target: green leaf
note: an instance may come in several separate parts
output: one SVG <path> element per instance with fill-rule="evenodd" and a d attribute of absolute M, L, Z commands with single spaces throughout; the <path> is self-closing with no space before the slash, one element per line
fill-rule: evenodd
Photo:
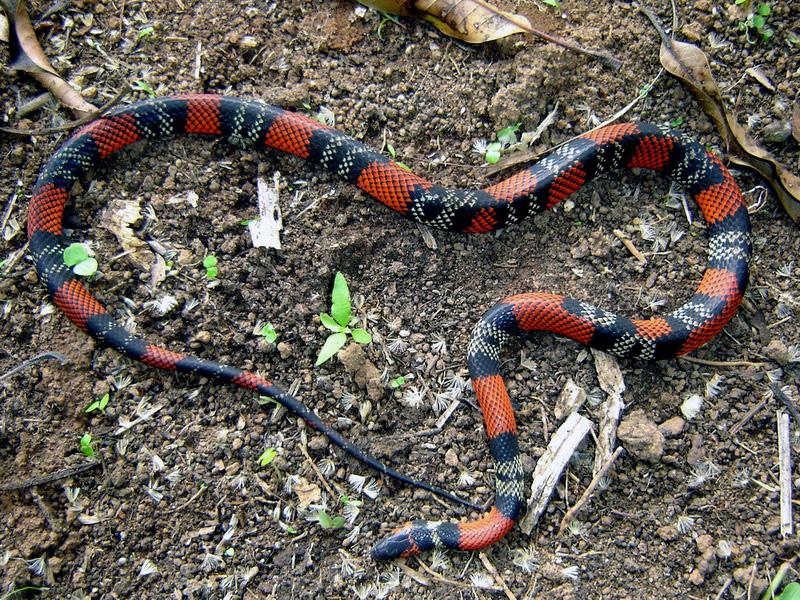
<path fill-rule="evenodd" d="M 517 142 L 517 138 L 516 134 L 520 127 L 522 123 L 517 123 L 503 129 L 497 133 L 497 138 L 498 142 L 508 145 L 513 144 Z"/>
<path fill-rule="evenodd" d="M 268 448 L 258 457 L 257 462 L 262 466 L 266 466 L 270 464 L 278 454 L 275 448 Z"/>
<path fill-rule="evenodd" d="M 389 154 L 392 158 L 393 160 L 396 156 L 396 151 L 392 144 L 387 142 L 386 146 Z"/>
<path fill-rule="evenodd" d="M 277 333 L 275 330 L 273 325 L 269 322 L 268 322 L 260 329 L 259 333 L 266 341 L 270 343 L 274 343 L 277 339 Z"/>
<path fill-rule="evenodd" d="M 218 263 L 217 258 L 213 255 L 208 255 L 203 259 L 203 263 L 202 263 L 204 268 L 208 269 L 212 267 L 217 266 Z"/>
<path fill-rule="evenodd" d="M 761 3 L 760 5 L 759 3 L 757 10 L 758 14 L 763 16 L 765 17 L 770 15 L 771 11 L 771 7 L 769 4 L 765 3 Z"/>
<path fill-rule="evenodd" d="M 147 37 L 153 34 L 154 30 L 154 27 L 150 26 L 149 26 L 140 30 L 137 35 L 137 38 L 140 39 Z"/>
<path fill-rule="evenodd" d="M 85 244 L 77 243 L 71 243 L 63 252 L 63 260 L 65 265 L 72 267 L 85 260 L 89 257 L 88 249 Z"/>
<path fill-rule="evenodd" d="M 389 382 L 389 385 L 392 389 L 396 389 L 404 385 L 405 381 L 405 377 L 401 375 L 393 379 Z"/>
<path fill-rule="evenodd" d="M 759 14 L 755 14 L 752 19 L 754 28 L 759 29 L 763 28 L 766 22 L 766 21 L 765 17 Z"/>
<path fill-rule="evenodd" d="M 346 327 L 349 323 L 351 314 L 350 299 L 350 292 L 345 277 L 341 272 L 337 272 L 335 278 L 331 298 L 331 315 L 342 327 Z"/>
<path fill-rule="evenodd" d="M 559 8 L 560 6 L 560 0 L 543 0 L 543 3 L 547 5 L 555 8 Z"/>
<path fill-rule="evenodd" d="M 95 455 L 94 450 L 92 446 L 92 436 L 87 431 L 80 439 L 79 445 L 81 450 L 84 455 L 91 458 Z"/>
<path fill-rule="evenodd" d="M 317 514 L 320 526 L 324 529 L 338 529 L 343 527 L 345 523 L 344 517 L 339 516 L 331 517 L 324 510 L 320 510 Z"/>
<path fill-rule="evenodd" d="M 332 317 L 326 313 L 320 313 L 320 319 L 323 325 L 327 328 L 334 332 L 342 332 L 343 327 L 336 322 L 333 317 Z"/>
<path fill-rule="evenodd" d="M 485 153 L 484 157 L 487 163 L 491 164 L 495 164 L 500 160 L 502 148 L 502 144 L 499 142 L 493 142 L 488 145 Z"/>
<path fill-rule="evenodd" d="M 360 344 L 366 345 L 372 342 L 372 338 L 369 332 L 364 329 L 358 328 L 352 330 L 351 333 L 353 340 Z"/>
<path fill-rule="evenodd" d="M 90 413 L 98 410 L 103 411 L 107 405 L 109 401 L 109 394 L 107 393 L 100 398 L 95 400 L 86 407 L 85 410 L 86 413 Z"/>
<path fill-rule="evenodd" d="M 346 334 L 342 333 L 332 333 L 326 340 L 320 352 L 316 361 L 315 366 L 318 366 L 328 361 L 343 347 L 347 340 Z"/>
<path fill-rule="evenodd" d="M 217 277 L 218 273 L 218 269 L 215 265 L 206 269 L 206 275 L 208 279 L 214 279 Z"/>
<path fill-rule="evenodd" d="M 79 276 L 85 277 L 89 277 L 95 274 L 98 268 L 98 264 L 95 258 L 89 257 L 75 265 L 73 268 L 74 273 Z"/>
<path fill-rule="evenodd" d="M 144 80 L 136 80 L 133 84 L 133 88 L 144 91 L 147 95 L 153 98 L 157 95 L 154 90 L 150 84 Z"/>
<path fill-rule="evenodd" d="M 323 510 L 319 510 L 317 513 L 318 521 L 321 527 L 327 529 L 332 527 L 333 522 L 330 516 Z"/>
<path fill-rule="evenodd" d="M 796 582 L 792 582 L 785 587 L 782 592 L 777 598 L 777 600 L 800 600 L 800 583 Z"/>

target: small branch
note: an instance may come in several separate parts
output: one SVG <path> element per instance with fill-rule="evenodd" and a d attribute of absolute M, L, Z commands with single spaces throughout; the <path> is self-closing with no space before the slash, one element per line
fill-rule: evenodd
<path fill-rule="evenodd" d="M 185 502 L 179 506 L 167 512 L 167 514 L 173 514 L 178 512 L 182 510 L 188 506 L 201 496 L 208 487 L 207 485 L 202 485 L 198 491 L 194 494 Z"/>
<path fill-rule="evenodd" d="M 720 590 L 715 597 L 715 600 L 720 600 L 724 597 L 726 592 L 731 585 L 733 581 L 733 577 L 728 577 Z"/>
<path fill-rule="evenodd" d="M 616 237 L 621 240 L 623 244 L 626 248 L 631 254 L 635 258 L 642 264 L 646 264 L 647 260 L 645 256 L 637 249 L 633 243 L 622 231 L 618 229 L 614 229 L 613 232 Z"/>
<path fill-rule="evenodd" d="M 406 563 L 405 559 L 396 559 L 394 563 L 403 570 L 405 574 L 412 578 L 416 582 L 426 587 L 431 585 L 431 581 L 423 574 L 416 570 Z"/>
<path fill-rule="evenodd" d="M 573 411 L 555 433 L 542 457 L 538 461 L 534 471 L 527 513 L 520 522 L 520 527 L 524 534 L 530 534 L 547 505 L 558 481 L 569 460 L 592 427 L 591 422 L 579 414 Z"/>
<path fill-rule="evenodd" d="M 336 492 L 321 472 L 313 460 L 308 452 L 305 439 L 303 435 L 300 445 L 300 450 L 322 484 L 330 495 L 331 498 L 336 498 L 345 494 L 341 493 L 337 494 Z"/>
<path fill-rule="evenodd" d="M 441 430 L 458 407 L 462 402 L 458 399 L 454 399 L 447 408 L 437 420 L 435 426 L 437 430 Z"/>
<path fill-rule="evenodd" d="M 770 363 L 762 362 L 753 362 L 744 360 L 728 361 L 719 361 L 703 359 L 691 356 L 680 356 L 679 360 L 690 362 L 707 366 L 721 367 L 726 368 L 743 367 L 768 367 Z"/>
<path fill-rule="evenodd" d="M 43 352 L 24 361 L 20 364 L 1 375 L 0 376 L 0 381 L 4 380 L 16 373 L 28 368 L 37 362 L 44 360 L 58 360 L 62 365 L 67 364 L 70 362 L 68 358 L 62 354 L 57 352 Z"/>
<path fill-rule="evenodd" d="M 78 474 L 93 468 L 99 465 L 100 461 L 89 461 L 75 466 L 66 468 L 51 474 L 34 477 L 23 481 L 11 482 L 0 484 L 0 492 L 14 491 L 43 485 L 72 477 Z"/>
<path fill-rule="evenodd" d="M 422 568 L 426 572 L 437 581 L 456 587 L 467 589 L 474 589 L 474 586 L 468 583 L 463 582 L 447 578 L 437 573 L 432 569 L 423 561 L 417 556 L 415 558 L 417 562 Z M 487 588 L 491 591 L 500 591 L 500 587 Z"/>
<path fill-rule="evenodd" d="M 748 411 L 729 431 L 729 436 L 732 437 L 736 435 L 757 413 L 765 407 L 769 397 L 763 397 L 757 404 L 752 407 Z"/>
<path fill-rule="evenodd" d="M 603 404 L 598 430 L 593 471 L 594 476 L 612 459 L 612 450 L 616 445 L 616 435 L 619 422 L 625 406 L 622 396 L 625 390 L 625 385 L 621 371 L 615 358 L 607 353 L 598 350 L 592 349 L 599 384 L 602 390 L 607 394 L 607 398 Z"/>
<path fill-rule="evenodd" d="M 531 27 L 525 30 L 547 41 L 558 45 L 578 53 L 587 55 L 598 60 L 607 67 L 616 71 L 622 67 L 622 61 L 617 58 L 607 51 L 587 48 L 581 46 L 572 41 L 557 35 L 548 33 Z"/>
<path fill-rule="evenodd" d="M 500 585 L 508 600 L 517 600 L 516 596 L 512 592 L 496 568 L 491 562 L 484 552 L 479 552 L 479 558 L 484 566 L 494 578 L 496 582 Z"/>
<path fill-rule="evenodd" d="M 790 419 L 788 414 L 782 410 L 777 410 L 777 417 L 778 449 L 779 456 L 780 506 L 780 530 L 782 535 L 785 539 L 793 534 L 792 491 L 792 472 Z"/>
<path fill-rule="evenodd" d="M 772 394 L 783 403 L 785 407 L 789 410 L 796 423 L 800 424 L 800 414 L 795 404 L 788 395 L 784 393 L 779 384 L 773 383 L 770 387 Z"/>
<path fill-rule="evenodd" d="M 28 130 L 12 128 L 0 127 L 0 131 L 14 135 L 29 137 L 30 136 L 45 135 L 49 135 L 73 130 L 75 128 L 90 122 L 96 119 L 115 106 L 132 90 L 128 87 L 124 87 L 110 100 L 100 108 L 95 110 L 76 120 L 68 122 L 63 125 L 57 127 Z"/>
<path fill-rule="evenodd" d="M 589 485 L 580 498 L 565 514 L 560 525 L 558 535 L 561 536 L 569 524 L 588 501 L 601 480 L 608 472 L 623 450 L 622 446 L 618 446 L 607 462 L 597 471 Z"/>

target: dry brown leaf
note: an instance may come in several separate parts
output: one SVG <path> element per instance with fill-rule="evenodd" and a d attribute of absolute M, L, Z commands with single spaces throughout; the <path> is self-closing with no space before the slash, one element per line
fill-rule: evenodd
<path fill-rule="evenodd" d="M 614 69 L 619 69 L 622 63 L 608 52 L 585 48 L 567 39 L 534 28 L 526 17 L 499 9 L 484 0 L 357 0 L 362 4 L 389 13 L 404 16 L 414 16 L 428 21 L 445 34 L 469 43 L 477 44 L 499 39 L 517 33 L 529 33 L 574 51 L 592 56 Z"/>
<path fill-rule="evenodd" d="M 772 92 L 777 91 L 774 85 L 760 67 L 753 67 L 746 69 L 745 73 L 752 77 L 768 90 Z"/>
<path fill-rule="evenodd" d="M 794 106 L 792 116 L 792 135 L 794 139 L 798 142 L 800 142 L 800 101 L 797 101 Z"/>
<path fill-rule="evenodd" d="M 470 43 L 482 43 L 529 31 L 533 27 L 525 16 L 502 11 L 481 0 L 416 0 L 414 8 L 425 14 L 425 18 L 444 33 Z"/>
<path fill-rule="evenodd" d="M 694 45 L 670 39 L 660 28 L 652 15 L 647 14 L 661 35 L 660 61 L 663 67 L 669 72 L 683 81 L 689 87 L 704 109 L 714 122 L 725 142 L 726 147 L 731 154 L 729 158 L 731 162 L 754 169 L 764 177 L 780 200 L 785 210 L 794 221 L 800 220 L 800 179 L 782 165 L 764 148 L 749 136 L 748 132 L 738 124 L 734 116 L 726 109 L 718 86 L 713 77 L 707 57 L 704 52 Z"/>
<path fill-rule="evenodd" d="M 321 489 L 315 484 L 302 477 L 299 477 L 297 482 L 293 485 L 293 489 L 298 497 L 300 510 L 305 510 L 310 504 L 319 502 L 321 499 Z"/>
<path fill-rule="evenodd" d="M 72 88 L 53 68 L 36 38 L 24 0 L 1 0 L 0 5 L 5 9 L 9 22 L 9 39 L 11 55 L 11 61 L 9 66 L 13 69 L 27 72 L 54 95 L 63 105 L 71 110 L 80 118 L 96 112 L 96 108 L 84 100 L 78 91 Z"/>

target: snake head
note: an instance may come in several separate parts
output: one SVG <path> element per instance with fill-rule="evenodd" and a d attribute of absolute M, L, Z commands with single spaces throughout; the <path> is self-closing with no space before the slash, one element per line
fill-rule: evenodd
<path fill-rule="evenodd" d="M 418 554 L 421 550 L 414 539 L 414 529 L 411 523 L 407 524 L 397 529 L 389 536 L 377 543 L 372 550 L 372 557 L 376 560 L 389 560 L 400 557 L 404 557 Z"/>
<path fill-rule="evenodd" d="M 417 520 L 407 523 L 394 530 L 390 536 L 378 542 L 372 551 L 372 557 L 376 560 L 390 560 L 395 558 L 413 556 L 442 544 L 435 534 L 441 523 L 422 520 Z"/>

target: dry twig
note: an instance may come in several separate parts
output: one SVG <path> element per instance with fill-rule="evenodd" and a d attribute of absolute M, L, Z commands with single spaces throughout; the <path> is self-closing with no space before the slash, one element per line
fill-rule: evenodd
<path fill-rule="evenodd" d="M 520 527 L 523 533 L 530 534 L 547 505 L 550 497 L 563 471 L 572 455 L 591 429 L 591 424 L 589 420 L 574 411 L 567 418 L 552 438 L 545 452 L 538 462 L 534 471 L 531 486 L 531 493 L 528 503 L 528 512 L 520 521 Z"/>
<path fill-rule="evenodd" d="M 479 557 L 484 566 L 494 578 L 496 582 L 500 585 L 508 600 L 517 600 L 516 597 L 507 585 L 502 577 L 496 568 L 484 552 L 480 552 Z"/>
<path fill-rule="evenodd" d="M 50 474 L 35 477 L 21 481 L 16 481 L 0 484 L 0 492 L 13 491 L 39 486 L 69 478 L 95 467 L 99 465 L 100 461 L 89 461 L 75 466 L 69 467 Z"/>
<path fill-rule="evenodd" d="M 575 516 L 583 507 L 587 503 L 595 489 L 611 468 L 616 460 L 624 449 L 620 445 L 601 468 L 597 471 L 592 480 L 578 501 L 567 511 L 562 519 L 559 529 L 558 536 L 562 535 L 564 531 Z"/>
<path fill-rule="evenodd" d="M 777 419 L 778 448 L 779 458 L 780 504 L 780 530 L 782 535 L 785 539 L 793 534 L 792 487 L 791 435 L 789 415 L 782 410 L 777 410 Z"/>

